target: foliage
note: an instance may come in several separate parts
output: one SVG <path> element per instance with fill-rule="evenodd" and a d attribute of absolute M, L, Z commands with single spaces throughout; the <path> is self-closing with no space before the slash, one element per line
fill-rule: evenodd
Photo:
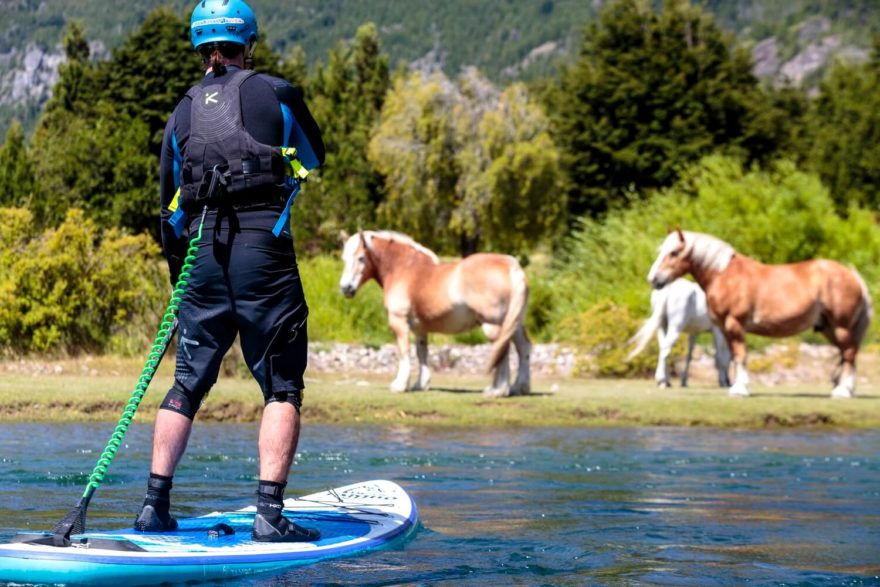
<path fill-rule="evenodd" d="M 373 282 L 365 285 L 352 300 L 344 298 L 339 289 L 339 280 L 343 267 L 340 258 L 321 255 L 299 261 L 299 268 L 309 309 L 308 329 L 310 341 L 361 342 L 368 345 L 376 345 L 392 341 L 385 310 L 381 288 Z"/>
<path fill-rule="evenodd" d="M 27 204 L 32 197 L 35 187 L 35 181 L 33 163 L 26 145 L 23 130 L 18 121 L 14 121 L 7 134 L 4 142 L 0 149 L 0 206 L 22 206 Z"/>
<path fill-rule="evenodd" d="M 385 226 L 402 230 L 437 251 L 467 254 L 484 248 L 523 253 L 555 235 L 564 210 L 564 198 L 558 197 L 561 180 L 557 152 L 548 133 L 548 123 L 542 111 L 530 100 L 524 87 L 516 83 L 502 93 L 474 70 L 467 70 L 455 85 L 440 73 L 426 78 L 417 72 L 397 79 L 386 100 L 379 123 L 369 145 L 368 158 L 385 178 L 386 198 L 376 213 Z"/>
<path fill-rule="evenodd" d="M 165 282 L 153 258 L 157 253 L 157 246 L 147 236 L 126 236 L 113 229 L 103 233 L 78 210 L 70 210 L 63 223 L 39 236 L 29 237 L 34 231 L 31 215 L 24 210 L 0 209 L 0 223 L 4 228 L 0 233 L 0 257 L 4 262 L 0 277 L 0 345 L 8 351 L 19 352 L 100 351 L 106 349 L 114 333 L 124 330 L 130 335 L 135 333 L 159 302 L 159 284 Z"/>
<path fill-rule="evenodd" d="M 559 336 L 563 339 L 574 343 L 579 350 L 575 370 L 577 375 L 588 375 L 604 377 L 647 376 L 653 372 L 656 360 L 647 353 L 640 354 L 631 361 L 625 360 L 628 353 L 627 339 L 641 326 L 640 319 L 636 318 L 628 308 L 605 298 L 582 313 L 565 318 L 559 324 Z"/>
<path fill-rule="evenodd" d="M 191 86 L 199 81 L 205 72 L 200 58 L 193 50 L 190 39 L 189 23 L 169 8 L 159 8 L 149 14 L 137 30 L 114 51 L 111 59 L 101 62 L 97 68 L 94 92 L 97 98 L 113 104 L 117 110 L 131 118 L 146 122 L 150 140 L 150 151 L 158 158 L 165 123 L 173 108 Z"/>
<path fill-rule="evenodd" d="M 307 82 L 311 98 L 309 106 L 321 130 L 327 151 L 325 164 L 315 181 L 309 183 L 294 213 L 295 237 L 310 250 L 330 250 L 336 247 L 340 230 L 355 231 L 373 224 L 375 206 L 381 199 L 381 180 L 364 156 L 372 127 L 377 120 L 389 85 L 388 56 L 382 52 L 375 25 L 367 24 L 359 29 L 353 43 L 342 43 L 330 53 L 327 65 L 319 68 Z"/>
<path fill-rule="evenodd" d="M 811 134 L 808 162 L 828 186 L 840 210 L 844 212 L 849 205 L 854 204 L 880 209 L 880 47 L 877 47 L 873 63 L 859 66 L 837 66 L 821 85 L 821 92 L 810 108 L 807 127 Z"/>
<path fill-rule="evenodd" d="M 850 208 L 846 219 L 837 215 L 828 191 L 815 176 L 799 170 L 790 162 L 780 161 L 767 170 L 744 167 L 734 159 L 718 156 L 712 156 L 690 167 L 676 185 L 629 209 L 611 214 L 603 221 L 584 219 L 568 243 L 566 257 L 559 265 L 555 280 L 556 302 L 551 315 L 557 322 L 570 315 L 579 315 L 607 298 L 646 317 L 649 312 L 650 289 L 645 278 L 669 227 L 676 227 L 712 234 L 728 242 L 742 253 L 766 263 L 790 262 L 818 257 L 829 258 L 854 265 L 859 270 L 874 293 L 880 292 L 880 234 L 872 214 L 861 208 Z"/>
<path fill-rule="evenodd" d="M 571 180 L 569 198 L 572 214 L 598 216 L 627 201 L 634 191 L 670 185 L 677 178 L 680 167 L 720 147 L 735 148 L 751 156 L 766 156 L 774 151 L 780 131 L 778 120 L 755 116 L 767 105 L 751 72 L 751 62 L 743 51 L 729 51 L 727 40 L 710 16 L 699 8 L 678 0 L 667 1 L 661 12 L 655 12 L 642 0 L 614 0 L 605 7 L 598 22 L 587 28 L 578 61 L 562 74 L 558 91 L 551 97 L 556 139 L 563 151 Z M 772 123 L 768 129 L 751 123 Z"/>
<path fill-rule="evenodd" d="M 101 102 L 95 107 L 93 116 L 84 118 L 68 112 L 58 111 L 53 116 L 53 122 L 39 128 L 34 137 L 33 152 L 41 154 L 35 160 L 35 172 L 40 179 L 36 197 L 32 200 L 31 209 L 41 224 L 53 226 L 60 222 L 71 208 L 80 208 L 103 227 L 120 226 L 139 232 L 146 230 L 157 232 L 156 189 L 156 159 L 150 153 L 148 127 L 142 120 L 132 119 L 106 102 Z"/>

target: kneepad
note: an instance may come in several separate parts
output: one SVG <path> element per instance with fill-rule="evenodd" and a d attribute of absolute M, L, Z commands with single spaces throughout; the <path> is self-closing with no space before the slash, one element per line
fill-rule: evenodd
<path fill-rule="evenodd" d="M 179 413 L 191 420 L 193 420 L 200 406 L 206 392 L 197 393 L 186 389 L 176 381 L 168 393 L 159 408 Z"/>
<path fill-rule="evenodd" d="M 303 394 L 302 390 L 293 390 L 289 391 L 284 391 L 276 392 L 266 395 L 264 405 L 275 402 L 288 403 L 292 404 L 299 413 L 301 409 Z"/>

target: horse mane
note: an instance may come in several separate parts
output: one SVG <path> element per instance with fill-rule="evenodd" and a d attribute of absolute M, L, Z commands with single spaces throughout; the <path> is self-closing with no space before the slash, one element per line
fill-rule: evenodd
<path fill-rule="evenodd" d="M 409 236 L 395 231 L 384 230 L 382 231 L 366 231 L 363 233 L 372 247 L 372 238 L 378 238 L 403 245 L 411 248 L 420 253 L 429 257 L 433 264 L 440 264 L 439 259 L 435 253 L 426 247 L 417 242 Z"/>
<path fill-rule="evenodd" d="M 682 231 L 685 238 L 685 248 L 684 253 L 696 264 L 702 267 L 719 271 L 726 269 L 735 252 L 734 248 L 728 243 L 716 237 L 702 233 L 686 231 Z M 680 241 L 677 232 L 672 232 L 667 237 L 662 246 L 663 252 L 668 253 Z"/>

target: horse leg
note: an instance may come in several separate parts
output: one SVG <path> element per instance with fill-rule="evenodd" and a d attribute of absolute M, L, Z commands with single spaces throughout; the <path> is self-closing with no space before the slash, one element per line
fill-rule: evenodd
<path fill-rule="evenodd" d="M 395 335 L 399 354 L 399 365 L 397 375 L 390 385 L 390 391 L 397 393 L 407 391 L 410 372 L 409 339 L 409 326 L 406 316 L 389 313 L 389 323 L 391 328 Z"/>
<path fill-rule="evenodd" d="M 855 361 L 858 349 L 853 339 L 853 333 L 849 328 L 841 327 L 834 328 L 835 339 L 841 354 L 841 361 L 837 371 L 838 377 L 831 394 L 831 398 L 851 398 L 854 394 L 856 374 Z"/>
<path fill-rule="evenodd" d="M 688 337 L 688 348 L 681 379 L 681 387 L 688 387 L 688 382 L 689 366 L 692 359 L 692 355 L 696 340 L 697 335 L 689 332 Z"/>
<path fill-rule="evenodd" d="M 712 332 L 715 344 L 715 362 L 718 375 L 719 386 L 727 388 L 730 387 L 729 370 L 729 366 L 731 358 L 729 348 L 723 334 L 719 328 L 712 326 Z"/>
<path fill-rule="evenodd" d="M 734 360 L 735 368 L 735 380 L 729 391 L 729 396 L 740 396 L 744 397 L 749 395 L 748 387 L 749 381 L 748 373 L 746 367 L 746 357 L 747 351 L 745 339 L 745 331 L 736 319 L 729 317 L 725 321 L 725 334 Z"/>
<path fill-rule="evenodd" d="M 509 347 L 508 347 L 497 368 L 492 371 L 492 384 L 484 389 L 483 394 L 487 396 L 496 397 L 506 397 L 510 395 L 511 391 L 509 379 Z M 500 334 L 500 325 L 484 323 L 482 326 L 484 333 L 491 342 L 494 342 Z"/>
<path fill-rule="evenodd" d="M 427 333 L 420 333 L 416 335 L 416 348 L 419 368 L 416 382 L 412 389 L 415 390 L 425 390 L 429 389 L 431 380 L 431 372 L 428 363 L 428 340 Z"/>
<path fill-rule="evenodd" d="M 676 328 L 671 325 L 667 325 L 666 332 L 658 331 L 658 342 L 659 350 L 657 367 L 655 373 L 655 377 L 658 387 L 665 388 L 670 387 L 667 371 L 667 362 L 671 351 L 681 332 Z"/>
<path fill-rule="evenodd" d="M 530 393 L 530 359 L 531 343 L 525 331 L 524 325 L 520 324 L 514 335 L 513 341 L 516 348 L 518 359 L 518 363 L 517 376 L 511 391 L 512 395 L 526 395 Z"/>

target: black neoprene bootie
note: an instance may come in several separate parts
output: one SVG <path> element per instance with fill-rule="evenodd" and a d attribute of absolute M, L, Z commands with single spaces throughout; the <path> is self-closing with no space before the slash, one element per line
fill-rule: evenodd
<path fill-rule="evenodd" d="M 143 532 L 165 532 L 177 529 L 178 523 L 170 514 L 170 491 L 172 487 L 172 478 L 151 473 L 149 478 L 147 492 L 143 506 L 134 523 L 134 529 Z"/>
<path fill-rule="evenodd" d="M 320 539 L 320 533 L 317 529 L 304 528 L 290 521 L 282 515 L 283 505 L 283 493 L 287 483 L 281 483 L 263 480 L 259 481 L 257 512 L 254 521 L 252 535 L 253 541 L 266 542 L 310 542 Z"/>

